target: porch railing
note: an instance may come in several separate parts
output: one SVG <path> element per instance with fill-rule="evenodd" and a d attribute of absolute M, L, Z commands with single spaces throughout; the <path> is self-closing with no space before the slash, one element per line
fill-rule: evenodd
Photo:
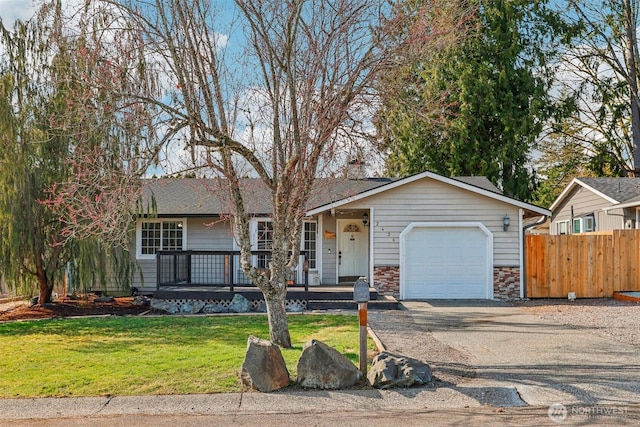
<path fill-rule="evenodd" d="M 241 269 L 239 251 L 209 251 L 191 250 L 189 251 L 160 251 L 156 253 L 157 269 L 157 289 L 170 286 L 211 287 L 228 287 L 232 292 L 236 286 L 254 286 Z M 292 270 L 288 280 L 289 286 L 304 286 L 308 292 L 308 272 L 305 252 L 301 252 L 297 270 Z M 252 254 L 254 266 L 266 268 L 271 255 L 271 251 L 254 251 Z"/>

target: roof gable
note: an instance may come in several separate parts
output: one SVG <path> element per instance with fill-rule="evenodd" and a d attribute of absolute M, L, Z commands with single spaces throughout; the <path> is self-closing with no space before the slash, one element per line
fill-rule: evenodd
<path fill-rule="evenodd" d="M 450 178 L 427 171 L 390 182 L 385 185 L 345 198 L 339 201 L 316 207 L 308 212 L 308 215 L 314 215 L 330 209 L 339 207 L 352 202 L 377 194 L 392 190 L 400 186 L 423 179 L 428 178 L 450 185 L 506 203 L 522 208 L 530 212 L 540 215 L 551 215 L 550 211 L 546 209 L 533 205 L 505 196 L 484 177 L 472 177 Z"/>
<path fill-rule="evenodd" d="M 632 201 L 640 197 L 640 178 L 631 178 L 609 177 L 595 178 L 588 177 L 584 178 L 574 178 L 552 204 L 550 208 L 551 211 L 555 210 L 571 192 L 575 188 L 579 186 L 593 193 L 606 200 L 613 205 L 617 205 L 623 203 Z"/>

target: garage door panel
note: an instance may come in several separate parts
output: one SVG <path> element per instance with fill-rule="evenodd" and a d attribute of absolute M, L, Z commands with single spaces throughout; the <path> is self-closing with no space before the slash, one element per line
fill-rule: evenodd
<path fill-rule="evenodd" d="M 403 278 L 404 298 L 411 299 L 484 299 L 491 295 L 489 291 L 490 281 L 489 275 L 491 259 L 492 237 L 478 226 L 458 227 L 414 226 L 404 238 L 404 264 L 401 271 Z"/>

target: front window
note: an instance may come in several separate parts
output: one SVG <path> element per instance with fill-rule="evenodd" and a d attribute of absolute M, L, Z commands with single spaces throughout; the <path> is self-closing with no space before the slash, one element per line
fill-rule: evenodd
<path fill-rule="evenodd" d="M 259 251 L 272 251 L 273 235 L 273 226 L 271 221 L 257 221 L 257 238 L 256 242 L 257 244 L 256 249 Z M 263 254 L 257 256 L 257 268 L 261 268 L 265 269 L 269 267 L 269 264 L 271 260 L 271 255 Z"/>
<path fill-rule="evenodd" d="M 317 257 L 317 222 L 304 222 L 304 236 L 303 249 L 306 253 L 308 264 L 309 269 L 317 269 L 317 262 L 316 264 Z"/>
<path fill-rule="evenodd" d="M 184 250 L 184 222 L 181 220 L 172 220 L 168 221 L 158 220 L 143 220 L 140 225 L 139 232 L 138 256 L 144 258 L 153 258 L 158 251 L 180 250 Z"/>

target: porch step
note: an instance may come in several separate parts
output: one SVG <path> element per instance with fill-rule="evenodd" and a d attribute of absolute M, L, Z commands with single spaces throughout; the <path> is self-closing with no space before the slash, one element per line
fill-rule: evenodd
<path fill-rule="evenodd" d="M 307 299 L 317 301 L 322 301 L 326 300 L 330 301 L 341 300 L 351 301 L 353 304 L 353 287 L 336 287 L 332 288 L 328 287 L 319 288 L 315 287 L 309 287 L 309 290 L 307 294 L 302 288 L 289 288 L 287 294 L 287 299 Z M 377 289 L 374 288 L 370 288 L 370 300 L 377 300 L 379 296 Z"/>
<path fill-rule="evenodd" d="M 325 299 L 321 300 L 313 299 L 309 299 L 307 306 L 307 310 L 322 310 L 335 309 L 354 310 L 358 308 L 358 305 L 352 299 L 336 300 Z M 380 295 L 375 299 L 370 300 L 367 304 L 367 310 L 397 310 L 401 308 L 398 302 L 393 296 Z"/>

